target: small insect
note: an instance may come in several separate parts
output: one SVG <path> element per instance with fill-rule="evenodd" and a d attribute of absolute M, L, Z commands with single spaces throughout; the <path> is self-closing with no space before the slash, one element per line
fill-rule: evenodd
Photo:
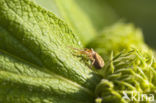
<path fill-rule="evenodd" d="M 78 50 L 80 53 L 85 55 L 89 57 L 89 58 L 92 62 L 92 64 L 96 69 L 100 69 L 104 67 L 104 61 L 101 56 L 97 53 L 91 48 L 92 49 L 87 49 L 87 48 L 83 50 L 82 50 L 75 48 L 69 47 L 75 50 Z"/>

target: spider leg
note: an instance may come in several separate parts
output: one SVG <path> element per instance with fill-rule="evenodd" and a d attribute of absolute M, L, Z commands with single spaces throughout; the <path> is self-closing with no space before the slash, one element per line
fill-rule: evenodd
<path fill-rule="evenodd" d="M 95 59 L 93 59 L 92 64 L 92 66 L 95 62 Z"/>
<path fill-rule="evenodd" d="M 90 55 L 89 57 L 92 62 L 90 66 L 91 70 L 93 67 L 94 62 L 95 64 L 95 59 Z"/>

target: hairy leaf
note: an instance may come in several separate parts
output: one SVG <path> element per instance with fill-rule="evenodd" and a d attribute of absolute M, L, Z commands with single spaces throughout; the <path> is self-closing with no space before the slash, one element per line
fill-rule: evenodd
<path fill-rule="evenodd" d="M 96 31 L 93 27 L 93 24 L 91 23 L 90 18 L 86 15 L 84 11 L 82 10 L 81 9 L 75 0 L 46 0 L 46 3 L 45 0 L 36 0 L 37 4 L 38 3 L 49 10 L 54 12 L 56 14 L 66 22 L 69 24 L 74 33 L 76 33 L 80 38 L 83 44 L 85 45 L 92 39 L 96 36 L 95 33 L 96 35 Z"/>
<path fill-rule="evenodd" d="M 28 0 L 0 0 L 0 63 L 0 102 L 5 103 L 59 103 L 89 103 L 93 102 L 93 92 L 96 84 L 100 78 L 91 71 L 85 64 L 80 61 L 80 58 L 73 56 L 71 48 L 67 46 L 71 46 L 79 48 L 82 47 L 81 43 L 77 36 L 69 29 L 68 25 L 58 18 L 52 13 L 44 9 L 32 1 Z"/>

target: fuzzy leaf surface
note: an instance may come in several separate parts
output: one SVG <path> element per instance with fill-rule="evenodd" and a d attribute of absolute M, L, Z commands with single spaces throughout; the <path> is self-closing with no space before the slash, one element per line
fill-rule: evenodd
<path fill-rule="evenodd" d="M 0 63 L 0 102 L 3 103 L 59 103 L 89 103 L 93 102 L 93 92 L 95 88 L 96 83 L 99 81 L 99 77 L 92 72 L 80 59 L 72 54 L 72 50 L 67 46 L 71 46 L 79 48 L 82 47 L 81 43 L 77 36 L 69 28 L 67 24 L 66 24 L 52 13 L 46 10 L 32 1 L 30 0 L 0 0 Z"/>

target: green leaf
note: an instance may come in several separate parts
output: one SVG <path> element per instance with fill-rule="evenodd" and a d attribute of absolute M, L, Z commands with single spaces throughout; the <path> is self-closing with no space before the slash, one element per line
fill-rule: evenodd
<path fill-rule="evenodd" d="M 49 10 L 53 12 L 61 18 L 66 22 L 67 22 L 70 27 L 72 28 L 73 32 L 77 34 L 80 38 L 83 44 L 86 45 L 90 40 L 94 38 L 96 33 L 95 29 L 94 29 L 89 17 L 88 18 L 88 14 L 87 16 L 84 11 L 82 11 L 78 4 L 77 4 L 75 0 L 46 0 L 46 3 L 45 0 L 36 0 L 36 2 Z"/>
<path fill-rule="evenodd" d="M 92 103 L 94 98 L 93 95 L 95 87 L 100 78 L 89 69 L 79 58 L 73 55 L 71 48 L 68 48 L 68 46 L 72 46 L 78 48 L 82 47 L 81 43 L 77 36 L 69 29 L 68 25 L 58 18 L 52 13 L 46 10 L 35 3 L 29 0 L 0 0 L 0 102 L 5 103 L 59 103 Z"/>

